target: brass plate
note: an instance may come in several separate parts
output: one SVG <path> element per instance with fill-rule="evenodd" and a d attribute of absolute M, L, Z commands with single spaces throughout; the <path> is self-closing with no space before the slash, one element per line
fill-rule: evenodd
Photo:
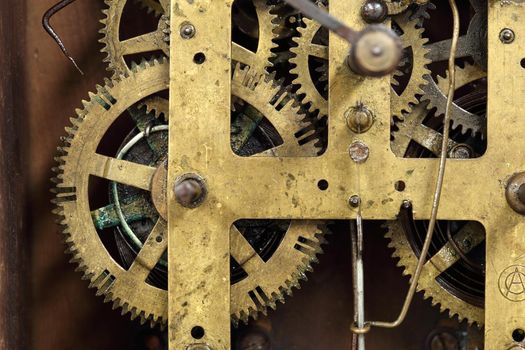
<path fill-rule="evenodd" d="M 259 157 L 243 158 L 234 155 L 230 148 L 230 2 L 214 0 L 174 1 L 172 7 L 170 134 L 168 189 L 173 186 L 176 178 L 187 173 L 198 173 L 208 184 L 208 199 L 197 209 L 186 209 L 177 204 L 169 190 L 169 285 L 170 349 L 183 349 L 193 343 L 204 343 L 215 349 L 230 349 L 229 228 L 237 219 L 354 219 L 357 211 L 348 205 L 348 199 L 359 192 L 363 203 L 362 214 L 364 219 L 394 219 L 404 199 L 413 203 L 415 219 L 428 219 L 438 166 L 437 159 L 396 159 L 390 148 L 390 78 L 366 79 L 353 75 L 343 63 L 349 47 L 335 35 L 330 36 L 329 147 L 322 156 L 314 158 Z M 478 220 L 487 230 L 487 247 L 485 345 L 487 349 L 505 349 L 512 345 L 512 330 L 525 327 L 525 308 L 520 298 L 509 298 L 500 280 L 516 272 L 508 267 L 525 265 L 525 220 L 508 206 L 505 197 L 505 182 L 512 174 L 525 170 L 523 150 L 525 129 L 520 102 L 525 98 L 525 70 L 519 65 L 525 54 L 525 8 L 520 3 L 489 1 L 489 35 L 488 148 L 485 155 L 478 159 L 448 161 L 438 220 Z M 356 135 L 346 127 L 345 113 L 362 102 L 375 114 L 377 120 L 368 132 Z M 360 1 L 330 0 L 330 12 L 353 27 L 363 28 L 364 24 L 359 15 Z M 348 147 L 357 140 L 367 143 L 371 154 L 365 163 L 357 165 L 349 158 Z M 178 35 L 178 27 L 188 20 L 198 29 L 195 37 L 187 41 Z M 499 33 L 505 26 L 516 30 L 516 40 L 509 46 L 500 42 Z M 189 332 L 196 324 L 205 328 L 205 336 L 197 342 Z M 194 54 L 203 52 L 207 59 L 201 64 L 194 63 Z M 406 183 L 404 192 L 396 191 L 394 184 L 400 180 Z M 316 186 L 320 180 L 326 180 L 330 186 L 323 191 Z M 356 179 L 359 171 L 360 189 Z"/>

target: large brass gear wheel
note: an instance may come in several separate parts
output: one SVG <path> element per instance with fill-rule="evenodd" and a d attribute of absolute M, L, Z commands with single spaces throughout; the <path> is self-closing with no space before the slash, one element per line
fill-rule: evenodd
<path fill-rule="evenodd" d="M 106 302 L 112 301 L 115 308 L 121 307 L 123 314 L 130 312 L 132 319 L 139 317 L 142 322 L 159 323 L 163 325 L 167 322 L 168 298 L 167 290 L 156 285 L 152 275 L 164 259 L 167 246 L 167 226 L 162 214 L 162 196 L 157 195 L 167 188 L 162 178 L 166 172 L 162 147 L 151 147 L 155 161 L 145 162 L 139 158 L 125 158 L 124 153 L 134 147 L 127 143 L 119 149 L 117 156 L 98 154 L 102 140 L 110 133 L 109 129 L 125 113 L 145 113 L 144 97 L 153 96 L 147 105 L 157 111 L 154 124 L 146 125 L 138 121 L 148 119 L 131 117 L 137 124 L 132 135 L 125 135 L 124 142 L 145 142 L 155 134 L 160 134 L 157 139 L 166 144 L 167 125 L 162 123 L 162 116 L 167 117 L 166 103 L 157 94 L 169 88 L 169 66 L 164 59 L 134 65 L 132 70 L 112 80 L 106 80 L 105 86 L 97 86 L 97 94 L 90 93 L 90 101 L 83 101 L 84 108 L 77 111 L 77 117 L 71 119 L 72 125 L 66 128 L 67 134 L 58 150 L 55 183 L 55 212 L 63 229 L 67 250 L 83 275 L 97 291 L 97 295 L 104 295 Z M 316 255 L 322 252 L 323 232 L 320 222 L 294 220 L 286 222 L 284 232 L 270 256 L 261 257 L 245 234 L 246 226 L 236 224 L 230 231 L 233 266 L 244 273 L 231 285 L 232 301 L 232 322 L 247 322 L 249 318 L 276 306 L 293 287 L 299 287 L 299 280 L 306 279 L 305 272 L 311 270 L 311 263 L 316 261 Z M 237 66 L 233 75 L 232 88 L 232 100 L 237 106 L 250 105 L 251 109 L 241 111 L 245 122 L 254 117 L 260 122 L 264 119 L 273 128 L 262 128 L 268 135 L 275 131 L 281 142 L 274 142 L 263 152 L 249 152 L 249 155 L 269 156 L 277 154 L 281 156 L 315 156 L 318 151 L 314 140 L 305 141 L 295 139 L 295 132 L 307 126 L 292 99 L 284 89 L 267 75 Z M 146 216 L 155 218 L 149 231 L 140 238 L 135 236 L 139 248 L 128 265 L 122 265 L 108 250 L 103 242 L 107 239 L 96 230 L 106 225 L 122 224 L 135 215 L 137 207 Z M 103 208 L 93 207 L 90 198 L 90 180 L 94 177 L 107 180 L 118 189 L 129 188 L 144 194 L 136 206 L 123 202 L 121 216 L 115 214 L 117 201 Z M 157 209 L 152 212 L 144 209 L 149 207 Z M 259 112 L 264 118 L 256 117 Z M 114 134 L 109 138 L 115 140 Z"/>
<path fill-rule="evenodd" d="M 162 51 L 165 56 L 169 56 L 169 42 L 170 28 L 169 17 L 165 14 L 170 1 L 164 0 L 159 3 L 162 13 L 158 21 L 158 27 L 154 31 L 122 40 L 120 34 L 120 28 L 124 10 L 128 0 L 104 0 L 108 8 L 102 11 L 106 17 L 100 21 L 105 26 L 99 31 L 103 36 L 99 41 L 105 46 L 100 50 L 107 55 L 104 60 L 108 65 L 108 70 L 116 74 L 121 74 L 130 68 L 125 58 L 134 55 Z M 278 37 L 275 33 L 277 16 L 271 12 L 272 6 L 266 4 L 266 0 L 249 0 L 254 6 L 257 18 L 258 29 L 257 46 L 255 52 L 235 42 L 232 42 L 232 60 L 245 64 L 260 72 L 271 65 L 270 59 L 275 55 L 270 51 L 278 45 L 273 41 Z M 146 8 L 151 8 L 152 4 Z"/>
<path fill-rule="evenodd" d="M 293 39 L 297 46 L 290 49 L 294 56 L 289 60 L 293 67 L 290 72 L 296 77 L 292 83 L 297 86 L 297 94 L 303 98 L 302 103 L 311 105 L 310 111 L 318 110 L 320 115 L 328 115 L 327 90 L 328 40 L 328 32 L 321 27 L 318 22 L 303 18 L 304 27 L 298 27 L 299 36 Z M 392 75 L 391 114 L 401 118 L 404 112 L 410 111 L 412 105 L 418 102 L 416 96 L 424 93 L 422 88 L 427 82 L 424 77 L 431 72 L 426 67 L 431 61 L 425 56 L 429 52 L 425 47 L 427 40 L 422 36 L 424 29 L 419 27 L 419 19 L 410 19 L 410 12 L 392 17 L 393 28 L 399 28 L 401 34 L 400 36 L 403 47 L 404 58 L 397 71 Z M 407 82 L 401 87 L 398 80 L 401 75 Z"/>
<path fill-rule="evenodd" d="M 424 292 L 425 298 L 431 298 L 433 305 L 439 305 L 442 312 L 448 310 L 450 316 L 457 315 L 460 320 L 467 319 L 469 323 L 475 323 L 481 327 L 484 322 L 484 245 L 485 235 L 483 227 L 476 222 L 438 221 L 435 231 L 429 256 L 418 285 L 418 290 Z M 441 112 L 424 101 L 414 107 L 411 113 L 406 114 L 404 120 L 396 122 L 396 127 L 392 134 L 392 149 L 398 157 L 418 158 L 423 157 L 438 157 L 441 149 L 442 135 L 442 121 L 434 115 Z M 426 229 L 426 221 L 414 221 L 405 209 L 400 215 L 398 221 L 387 223 L 388 232 L 387 236 L 391 241 L 389 246 L 394 249 L 393 256 L 399 259 L 398 265 L 404 267 L 404 275 L 414 275 Z M 484 73 L 478 66 L 468 64 L 463 67 L 456 66 L 456 77 L 457 89 L 461 89 L 470 84 L 477 82 L 480 84 L 455 100 L 455 109 L 461 109 L 461 113 L 475 115 L 477 119 L 485 119 L 486 109 L 486 91 L 483 86 Z M 483 135 L 475 135 L 465 132 L 461 127 L 451 130 L 448 146 L 448 155 L 452 158 L 470 158 L 479 157 L 485 150 L 486 145 Z M 441 88 L 445 88 L 446 82 L 444 78 L 438 78 Z"/>

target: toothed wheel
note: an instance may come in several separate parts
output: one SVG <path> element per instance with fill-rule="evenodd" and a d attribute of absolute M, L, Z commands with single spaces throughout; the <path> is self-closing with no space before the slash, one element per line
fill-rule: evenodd
<path fill-rule="evenodd" d="M 65 129 L 68 133 L 58 151 L 54 193 L 56 210 L 72 260 L 97 292 L 133 318 L 139 317 L 144 322 L 165 324 L 167 320 L 166 260 L 167 236 L 167 224 L 163 217 L 163 199 L 166 195 L 164 182 L 167 139 L 167 103 L 160 95 L 169 87 L 168 66 L 165 60 L 135 64 L 131 71 L 97 88 L 97 94 L 90 94 L 90 99 L 71 121 L 72 125 Z M 324 242 L 321 222 L 308 221 L 242 220 L 234 225 L 230 231 L 231 242 L 232 322 L 247 321 L 269 307 L 273 308 L 305 278 Z M 298 140 L 294 134 L 307 126 L 287 91 L 266 75 L 237 67 L 233 73 L 232 90 L 232 148 L 239 156 L 314 156 L 319 152 L 314 140 Z M 101 204 L 92 194 L 105 187 L 109 189 L 109 200 Z M 115 142 L 122 143 L 112 154 L 107 154 Z M 128 128 L 124 127 L 126 120 L 134 122 Z M 96 185 L 104 179 L 106 184 Z"/>
<path fill-rule="evenodd" d="M 151 0 L 147 0 L 148 5 L 146 9 L 155 8 L 154 14 L 157 15 L 157 11 L 161 11 L 156 29 L 150 32 L 124 39 L 121 36 L 124 11 L 129 0 L 104 0 L 108 8 L 103 10 L 105 18 L 100 21 L 104 26 L 99 32 L 104 36 L 99 40 L 104 46 L 101 51 L 107 55 L 104 60 L 108 65 L 108 70 L 120 75 L 130 69 L 130 59 L 137 60 L 136 56 L 139 55 L 143 57 L 161 54 L 169 58 L 169 37 L 171 33 L 169 14 L 169 0 L 163 0 L 158 3 Z M 274 32 L 277 26 L 277 15 L 271 13 L 272 6 L 266 4 L 266 0 L 237 0 L 233 5 L 234 38 L 232 44 L 232 59 L 260 71 L 272 65 L 270 61 L 274 54 L 270 51 L 278 45 L 273 41 L 278 37 Z M 252 37 L 245 34 L 247 29 L 245 23 L 249 18 L 252 31 Z M 241 1 L 245 5 L 241 13 L 235 10 Z M 242 33 L 243 36 L 240 41 L 243 45 L 236 42 L 236 33 Z M 251 9 L 253 13 L 246 14 L 245 8 Z M 145 0 L 138 0 L 140 3 Z"/>
<path fill-rule="evenodd" d="M 293 67 L 289 72 L 296 77 L 292 82 L 297 88 L 297 95 L 301 97 L 303 104 L 310 104 L 310 111 L 318 110 L 320 115 L 328 115 L 328 32 L 316 22 L 304 17 L 303 25 L 298 27 L 299 36 L 293 39 L 296 45 L 289 50 L 295 56 L 289 59 Z M 403 48 L 403 58 L 398 68 L 392 76 L 391 113 L 399 117 L 405 112 L 410 111 L 412 105 L 418 102 L 416 96 L 424 93 L 422 88 L 427 82 L 424 77 L 431 72 L 425 67 L 431 62 L 425 55 L 429 52 L 424 46 L 428 40 L 422 37 L 424 30 L 418 26 L 419 19 L 409 19 L 410 14 L 406 13 L 392 18 L 392 28 L 399 33 Z"/>
<path fill-rule="evenodd" d="M 480 327 L 484 323 L 485 235 L 483 227 L 475 222 L 447 221 L 438 221 L 434 233 L 429 254 L 417 289 L 424 292 L 426 298 L 431 298 L 434 305 L 439 305 L 442 311 L 448 310 L 451 316 L 457 315 L 460 320 L 467 319 L 469 323 L 477 323 Z M 434 117 L 435 109 L 430 109 L 426 101 L 414 107 L 412 112 L 405 115 L 403 121 L 396 121 L 396 127 L 392 133 L 392 149 L 398 157 L 415 158 L 430 158 L 440 156 L 443 125 L 442 119 Z M 428 221 L 417 221 L 412 218 L 408 210 L 403 210 L 397 222 L 388 222 L 388 236 L 391 240 L 390 247 L 394 248 L 393 256 L 399 258 L 398 265 L 404 267 L 406 276 L 414 274 L 426 234 Z M 486 141 L 484 137 L 467 133 L 461 128 L 451 130 L 447 151 L 450 158 L 476 158 L 486 151 Z M 486 89 L 483 78 L 471 89 L 462 89 L 455 101 L 457 108 L 484 118 L 486 114 Z M 474 75 L 464 73 L 471 68 L 458 69 L 457 74 L 458 88 L 471 81 Z"/>
<path fill-rule="evenodd" d="M 418 284 L 417 290 L 423 292 L 425 298 L 431 298 L 432 304 L 438 306 L 442 312 L 448 311 L 450 317 L 457 315 L 460 321 L 465 319 L 471 324 L 476 323 L 480 328 L 484 323 L 484 265 L 485 233 L 483 227 L 477 222 L 454 222 L 439 221 L 436 227 L 431 247 Z M 388 230 L 386 237 L 391 239 L 389 247 L 394 248 L 393 257 L 399 259 L 398 266 L 404 267 L 404 275 L 414 275 L 425 234 L 428 221 L 415 221 L 406 213 L 402 213 L 398 221 L 387 224 Z M 449 232 L 452 240 L 448 236 Z"/>
<path fill-rule="evenodd" d="M 486 132 L 486 120 L 485 115 L 467 110 L 456 102 L 452 105 L 450 115 L 453 129 L 461 128 L 463 133 L 470 133 L 474 135 L 478 134 L 485 138 Z M 427 75 L 429 83 L 424 87 L 425 93 L 422 98 L 422 101 L 428 101 L 430 108 L 436 108 L 435 116 L 438 117 L 444 116 L 446 110 L 448 83 L 447 73 L 444 77 L 437 76 L 436 81 Z M 466 63 L 464 67 L 456 66 L 456 91 L 466 87 L 486 84 L 486 73 L 477 65 Z"/>

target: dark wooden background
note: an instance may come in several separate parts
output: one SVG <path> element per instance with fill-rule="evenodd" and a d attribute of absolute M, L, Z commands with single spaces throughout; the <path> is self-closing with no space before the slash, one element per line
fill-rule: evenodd
<path fill-rule="evenodd" d="M 42 14 L 55 0 L 1 0 L 0 5 L 0 322 L 0 349 L 68 349 L 146 349 L 144 342 L 149 332 L 101 302 L 87 286 L 63 253 L 64 247 L 51 210 L 49 187 L 55 147 L 65 125 L 89 90 L 106 75 L 99 43 L 102 0 L 92 1 L 80 0 L 55 17 L 52 22 L 85 73 L 82 77 L 65 58 L 40 26 Z M 347 224 L 338 223 L 315 274 L 301 290 L 268 316 L 276 349 L 350 349 L 351 281 Z M 392 319 L 399 310 L 408 281 L 395 266 L 378 225 L 367 226 L 367 311 L 370 318 Z M 424 339 L 443 316 L 418 294 L 406 323 L 397 330 L 374 330 L 368 338 L 368 349 L 423 349 Z"/>

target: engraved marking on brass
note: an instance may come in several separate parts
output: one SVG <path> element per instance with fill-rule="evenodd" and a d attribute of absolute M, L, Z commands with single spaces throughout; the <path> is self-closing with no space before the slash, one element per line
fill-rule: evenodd
<path fill-rule="evenodd" d="M 521 265 L 512 265 L 508 267 L 500 274 L 498 283 L 501 294 L 507 299 L 514 302 L 520 302 L 525 300 L 525 266 Z"/>

